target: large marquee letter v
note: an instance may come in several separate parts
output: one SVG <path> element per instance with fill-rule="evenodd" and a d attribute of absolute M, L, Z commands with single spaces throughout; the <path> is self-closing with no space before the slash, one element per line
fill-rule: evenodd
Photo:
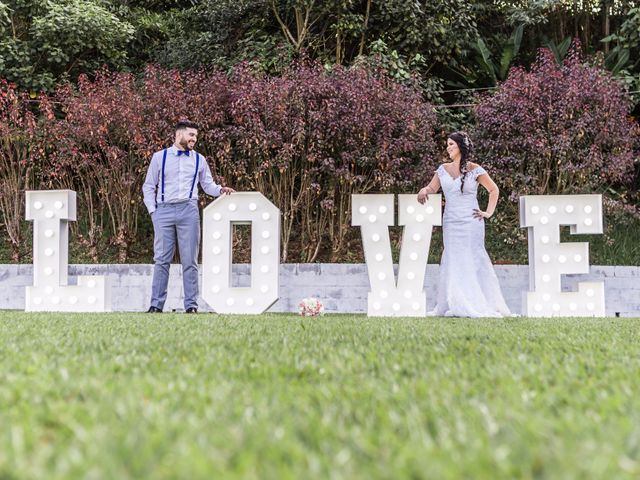
<path fill-rule="evenodd" d="M 433 226 L 442 225 L 441 206 L 441 194 L 430 195 L 425 205 L 418 203 L 415 193 L 399 195 L 399 225 L 404 226 L 397 281 L 394 274 L 388 226 L 394 226 L 394 194 L 368 194 L 366 195 L 352 195 L 352 225 L 361 227 L 364 251 L 371 289 L 368 295 L 368 316 L 426 316 L 426 297 L 424 289 L 424 280 Z"/>

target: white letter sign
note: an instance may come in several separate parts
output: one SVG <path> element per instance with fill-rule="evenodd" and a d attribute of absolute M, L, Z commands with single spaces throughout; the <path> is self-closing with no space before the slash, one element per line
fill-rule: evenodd
<path fill-rule="evenodd" d="M 394 225 L 394 194 L 369 194 L 365 195 L 352 195 L 352 225 L 361 227 L 364 251 L 371 289 L 368 295 L 368 316 L 426 316 L 426 297 L 424 289 L 424 281 L 433 225 L 441 225 L 441 194 L 430 195 L 426 205 L 418 203 L 415 194 L 399 195 L 399 225 L 404 225 L 402 244 L 400 254 L 397 283 L 394 275 L 388 227 Z"/>
<path fill-rule="evenodd" d="M 217 313 L 250 314 L 259 314 L 268 309 L 278 298 L 280 249 L 279 242 L 280 210 L 259 192 L 238 192 L 230 195 L 224 195 L 205 208 L 203 217 L 203 256 L 202 297 Z M 251 287 L 231 287 L 232 239 L 231 230 L 232 224 L 251 224 Z"/>
<path fill-rule="evenodd" d="M 111 311 L 110 286 L 104 276 L 78 276 L 78 285 L 68 285 L 68 221 L 76 221 L 76 192 L 68 190 L 57 191 L 26 191 L 26 219 L 34 221 L 33 232 L 33 286 L 26 286 L 26 302 L 25 311 L 97 312 Z"/>
<path fill-rule="evenodd" d="M 589 272 L 589 258 L 588 243 L 582 242 L 560 243 L 560 225 L 569 225 L 571 234 L 584 234 L 603 233 L 601 195 L 547 195 L 543 196 L 520 196 L 520 226 L 528 228 L 529 265 L 530 292 L 523 292 L 523 315 L 544 317 L 557 316 L 605 316 L 604 289 L 604 282 L 579 282 L 577 292 L 561 292 L 561 274 L 577 274 Z"/>

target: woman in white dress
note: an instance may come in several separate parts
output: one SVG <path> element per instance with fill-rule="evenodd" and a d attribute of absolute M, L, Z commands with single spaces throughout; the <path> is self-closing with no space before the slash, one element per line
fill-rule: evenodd
<path fill-rule="evenodd" d="M 456 132 L 449 135 L 447 142 L 447 152 L 452 161 L 439 166 L 430 183 L 419 191 L 418 201 L 423 204 L 430 194 L 435 194 L 442 188 L 445 198 L 445 208 L 443 218 L 443 231 L 444 249 L 441 260 L 438 286 L 437 305 L 429 315 L 467 317 L 496 317 L 509 316 L 510 312 L 505 302 L 493 267 L 484 245 L 484 220 L 494 215 L 499 195 L 498 187 L 482 167 L 469 161 L 472 144 L 467 134 L 463 132 Z M 479 184 L 489 191 L 489 199 L 487 209 L 483 211 L 479 207 L 476 197 Z"/>

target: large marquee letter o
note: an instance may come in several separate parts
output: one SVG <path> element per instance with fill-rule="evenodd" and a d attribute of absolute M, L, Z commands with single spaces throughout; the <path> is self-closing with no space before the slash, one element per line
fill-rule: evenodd
<path fill-rule="evenodd" d="M 280 247 L 280 211 L 265 196 L 258 192 L 237 192 L 219 198 L 204 209 L 203 220 L 203 252 L 202 297 L 217 313 L 242 314 L 261 314 L 278 300 Z M 251 287 L 232 287 L 231 282 L 232 242 L 232 228 L 234 224 L 251 224 Z"/>

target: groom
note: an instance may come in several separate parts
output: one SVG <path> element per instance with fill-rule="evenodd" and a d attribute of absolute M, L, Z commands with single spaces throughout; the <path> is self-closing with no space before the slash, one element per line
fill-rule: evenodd
<path fill-rule="evenodd" d="M 176 124 L 174 145 L 153 154 L 143 186 L 144 202 L 152 218 L 154 229 L 154 265 L 151 302 L 147 313 L 161 313 L 167 296 L 170 263 L 173 257 L 177 241 L 182 268 L 184 291 L 184 305 L 186 313 L 197 313 L 198 281 L 198 267 L 197 262 L 200 237 L 200 218 L 198 208 L 198 183 L 207 194 L 216 197 L 222 194 L 230 194 L 236 190 L 229 187 L 222 187 L 214 182 L 206 159 L 193 149 L 197 140 L 198 125 L 187 121 L 182 121 Z"/>

